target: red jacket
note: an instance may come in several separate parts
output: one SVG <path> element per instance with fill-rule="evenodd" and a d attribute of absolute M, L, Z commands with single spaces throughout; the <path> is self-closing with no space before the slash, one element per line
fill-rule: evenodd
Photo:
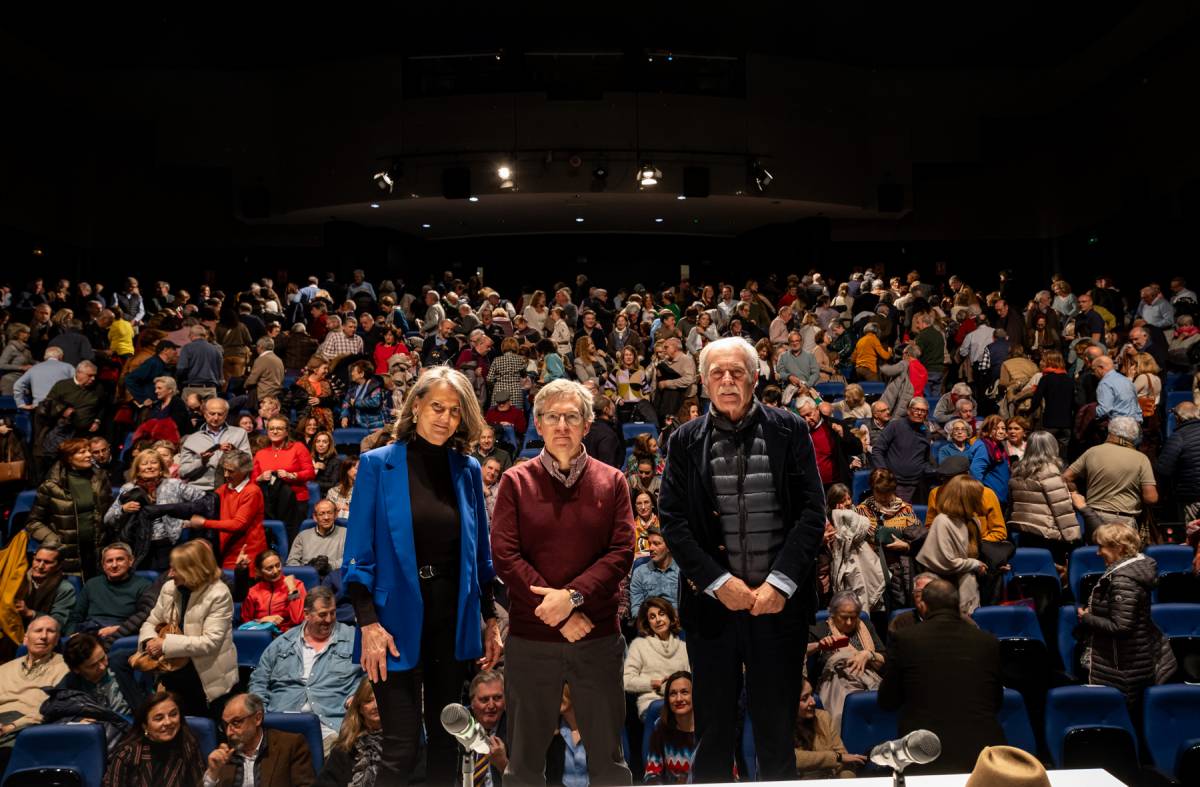
<path fill-rule="evenodd" d="M 286 581 L 289 577 L 282 577 L 271 584 L 264 580 L 256 583 L 251 587 L 241 607 L 241 621 L 249 622 L 273 615 L 279 615 L 284 619 L 279 625 L 280 630 L 284 632 L 304 621 L 303 605 L 307 590 L 300 581 L 293 579 L 295 590 L 289 590 Z"/>
<path fill-rule="evenodd" d="M 220 502 L 220 519 L 206 519 L 204 527 L 220 531 L 221 556 L 221 567 L 233 569 L 243 544 L 251 561 L 250 572 L 254 575 L 253 561 L 257 554 L 268 548 L 263 524 L 265 504 L 262 491 L 252 480 L 248 479 L 240 493 L 223 483 L 216 491 Z"/>
<path fill-rule="evenodd" d="M 254 456 L 254 461 L 252 478 L 256 483 L 262 473 L 274 470 L 284 470 L 296 474 L 298 478 L 285 480 L 293 491 L 297 501 L 307 502 L 309 498 L 307 482 L 315 480 L 315 473 L 310 452 L 301 442 L 293 440 L 285 448 L 277 449 L 269 445 L 259 450 Z"/>
<path fill-rule="evenodd" d="M 492 549 L 494 566 L 510 595 L 510 633 L 526 639 L 562 642 L 561 632 L 542 623 L 533 612 L 542 599 L 529 587 L 572 588 L 584 595 L 583 611 L 595 625 L 587 640 L 620 632 L 617 615 L 621 581 L 629 574 L 633 563 L 634 527 L 628 485 L 620 471 L 590 457 L 580 478 L 569 489 L 550 475 L 538 457 L 513 467 L 501 477 L 492 522 Z"/>

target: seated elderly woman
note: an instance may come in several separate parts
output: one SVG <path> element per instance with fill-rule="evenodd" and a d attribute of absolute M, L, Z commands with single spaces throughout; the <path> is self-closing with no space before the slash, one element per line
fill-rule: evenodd
<path fill-rule="evenodd" d="M 885 661 L 884 646 L 871 622 L 860 617 L 863 609 L 853 591 L 842 591 L 835 594 L 829 603 L 829 618 L 810 627 L 807 655 L 813 658 L 809 675 L 816 676 L 818 692 L 824 709 L 829 712 L 833 729 L 839 729 L 844 701 L 848 694 L 860 691 L 877 689 L 882 678 L 881 673 Z"/>
<path fill-rule="evenodd" d="M 939 446 L 934 458 L 935 464 L 940 465 L 947 458 L 960 455 L 966 457 L 971 446 L 971 440 L 973 433 L 973 427 L 961 418 L 955 418 L 946 424 L 945 430 L 947 439 L 945 443 Z"/>
<path fill-rule="evenodd" d="M 674 672 L 690 669 L 686 644 L 679 638 L 680 624 L 676 610 L 668 600 L 655 596 L 646 600 L 638 611 L 637 628 L 641 635 L 629 646 L 624 665 L 624 686 L 627 693 L 637 694 L 637 707 L 639 717 L 643 716 L 654 701 L 662 698 L 661 689 L 663 679 Z"/>
<path fill-rule="evenodd" d="M 118 495 L 104 515 L 104 523 L 115 531 L 118 540 L 130 544 L 134 551 L 135 566 L 162 572 L 169 569 L 169 552 L 179 542 L 185 519 L 204 510 L 206 495 L 203 490 L 177 478 L 170 478 L 170 464 L 157 449 L 145 449 L 135 456 L 127 476 L 129 480 L 121 487 Z"/>
<path fill-rule="evenodd" d="M 803 680 L 795 727 L 794 742 L 797 776 L 803 779 L 816 778 L 853 778 L 856 774 L 854 769 L 866 763 L 867 759 L 864 755 L 848 753 L 841 738 L 840 729 L 833 725 L 829 711 L 817 708 L 812 687 L 808 680 Z"/>
<path fill-rule="evenodd" d="M 886 593 L 893 608 L 912 606 L 912 579 L 915 574 L 911 557 L 927 533 L 927 529 L 916 515 L 911 505 L 896 494 L 897 482 L 895 475 L 887 468 L 877 468 L 871 471 L 870 480 L 871 493 L 856 507 L 858 512 L 875 523 L 875 542 L 882 546 L 886 560 L 885 575 L 889 577 Z"/>
<path fill-rule="evenodd" d="M 204 762 L 196 739 L 186 723 L 177 696 L 168 691 L 159 691 L 138 707 L 133 715 L 134 724 L 131 730 L 109 755 L 107 767 L 103 779 L 103 787 L 157 787 L 164 784 L 173 787 L 199 787 L 203 782 Z"/>
<path fill-rule="evenodd" d="M 1078 638 L 1089 645 L 1088 683 L 1111 686 L 1123 692 L 1130 706 L 1135 708 L 1147 686 L 1167 682 L 1178 667 L 1170 645 L 1151 617 L 1151 594 L 1157 582 L 1157 566 L 1155 560 L 1140 553 L 1141 541 L 1135 529 L 1121 523 L 1109 523 L 1099 527 L 1093 534 L 1098 553 L 1106 565 L 1106 570 L 1094 587 L 1084 605 L 1077 609 L 1079 624 Z"/>

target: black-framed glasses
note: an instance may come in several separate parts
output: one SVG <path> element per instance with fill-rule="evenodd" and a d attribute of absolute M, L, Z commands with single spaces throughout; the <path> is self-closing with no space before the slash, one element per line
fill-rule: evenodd
<path fill-rule="evenodd" d="M 247 714 L 245 715 L 228 720 L 222 720 L 220 724 L 222 728 L 228 729 L 231 728 L 239 728 L 249 719 L 256 714 Z"/>

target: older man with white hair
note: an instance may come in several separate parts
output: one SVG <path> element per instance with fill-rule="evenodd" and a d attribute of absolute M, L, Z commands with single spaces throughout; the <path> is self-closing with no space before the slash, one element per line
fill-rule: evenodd
<path fill-rule="evenodd" d="M 1119 522 L 1135 527 L 1144 506 L 1154 506 L 1159 500 L 1154 472 L 1148 458 L 1136 447 L 1142 432 L 1137 420 L 1126 416 L 1115 416 L 1109 420 L 1107 441 L 1087 450 L 1063 472 L 1063 478 L 1072 488 L 1077 481 L 1083 481 L 1087 487 L 1086 504 L 1107 522 Z"/>
<path fill-rule="evenodd" d="M 621 583 L 632 567 L 634 539 L 633 514 L 627 487 L 621 472 L 588 455 L 582 441 L 593 421 L 593 396 L 579 383 L 558 379 L 541 388 L 534 401 L 534 419 L 546 445 L 538 457 L 509 469 L 501 478 L 492 519 L 492 552 L 495 569 L 510 593 L 510 632 L 506 645 L 505 669 L 508 686 L 509 762 L 504 777 L 506 785 L 545 785 L 546 748 L 559 727 L 559 711 L 564 682 L 569 683 L 579 730 L 587 747 L 587 766 L 592 784 L 631 784 L 632 775 L 623 758 L 619 737 L 625 710 L 622 672 L 624 647 L 617 614 Z"/>
<path fill-rule="evenodd" d="M 753 397 L 759 369 L 756 350 L 742 340 L 731 336 L 708 344 L 700 354 L 700 373 L 713 404 L 708 414 L 681 425 L 672 435 L 660 497 L 660 518 L 666 541 L 687 582 L 680 588 L 680 612 L 694 675 L 697 750 L 691 769 L 695 782 L 728 781 L 733 760 L 738 699 L 744 682 L 754 719 L 754 734 L 761 779 L 795 778 L 793 735 L 801 687 L 801 671 L 795 668 L 796 655 L 806 647 L 806 624 L 815 606 L 813 570 L 825 527 L 824 496 L 809 429 L 797 416 L 785 410 L 763 406 Z"/>
<path fill-rule="evenodd" d="M 665 361 L 657 365 L 655 377 L 656 381 L 656 409 L 661 423 L 665 423 L 666 418 L 677 413 L 685 399 L 695 397 L 697 388 L 696 365 L 690 354 L 684 351 L 682 342 L 675 336 L 664 341 Z"/>
<path fill-rule="evenodd" d="M 49 392 L 57 382 L 72 377 L 75 370 L 71 365 L 64 362 L 62 349 L 58 347 L 48 347 L 45 352 L 43 361 L 27 369 L 14 383 L 13 393 L 19 409 L 32 410 L 45 399 Z"/>
<path fill-rule="evenodd" d="M 34 619 L 25 631 L 24 643 L 28 651 L 24 656 L 0 665 L 0 772 L 7 765 L 17 733 L 26 727 L 40 723 L 42 719 L 40 709 L 47 696 L 44 688 L 58 684 L 69 671 L 62 656 L 55 652 L 60 633 L 60 623 L 48 614 Z"/>

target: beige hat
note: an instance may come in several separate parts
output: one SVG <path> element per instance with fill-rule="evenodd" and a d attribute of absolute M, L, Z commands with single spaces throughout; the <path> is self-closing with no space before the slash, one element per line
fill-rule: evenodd
<path fill-rule="evenodd" d="M 1050 782 L 1043 766 L 1037 758 L 1021 749 L 1009 746 L 993 746 L 982 749 L 973 771 L 966 782 L 965 787 L 1050 787 Z"/>

